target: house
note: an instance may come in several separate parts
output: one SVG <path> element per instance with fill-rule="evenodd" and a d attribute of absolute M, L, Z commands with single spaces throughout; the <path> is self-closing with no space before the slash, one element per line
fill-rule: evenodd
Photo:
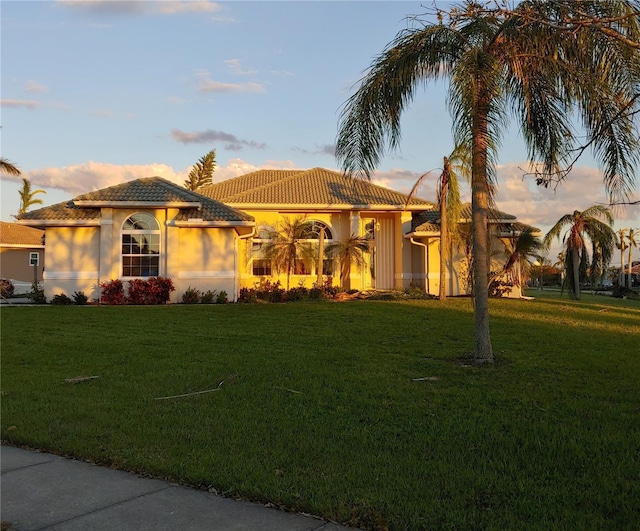
<path fill-rule="evenodd" d="M 369 248 L 363 265 L 351 265 L 347 287 L 357 289 L 404 289 L 412 284 L 424 286 L 427 292 L 437 294 L 439 286 L 439 213 L 431 202 L 416 197 L 407 202 L 407 195 L 358 179 L 353 179 L 321 167 L 308 170 L 261 170 L 211 185 L 195 193 L 157 177 L 141 179 L 79 196 L 71 201 L 29 212 L 20 217 L 19 223 L 46 229 L 47 247 L 45 293 L 48 298 L 60 292 L 67 294 L 82 290 L 93 299 L 99 298 L 99 283 L 117 278 L 124 280 L 158 275 L 172 278 L 176 287 L 171 301 L 177 302 L 188 287 L 226 292 L 233 301 L 242 287 L 252 287 L 263 279 L 286 280 L 286 272 L 276 270 L 264 254 L 269 235 L 286 220 L 303 219 L 308 225 L 307 242 L 309 247 L 345 240 L 354 235 L 366 238 Z M 312 287 L 319 279 L 339 284 L 339 263 L 325 255 L 319 272 L 320 260 L 301 256 L 295 262 L 289 285 Z M 496 249 L 501 249 L 525 227 L 512 216 L 495 210 L 491 214 Z M 466 293 L 466 255 L 462 249 L 454 254 L 454 264 L 446 278 L 448 292 L 453 295 Z M 461 221 L 470 220 L 470 211 L 467 207 Z"/>
<path fill-rule="evenodd" d="M 0 278 L 4 278 L 21 283 L 30 283 L 43 280 L 44 256 L 44 231 L 34 228 L 15 223 L 0 222 Z"/>

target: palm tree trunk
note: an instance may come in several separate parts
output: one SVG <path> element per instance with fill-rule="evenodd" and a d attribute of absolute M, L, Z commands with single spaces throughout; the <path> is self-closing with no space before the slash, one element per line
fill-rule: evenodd
<path fill-rule="evenodd" d="M 633 242 L 630 242 L 629 248 L 628 263 L 628 270 L 627 285 L 631 290 L 632 284 L 632 254 Z"/>
<path fill-rule="evenodd" d="M 624 256 L 624 252 L 623 241 L 621 237 L 620 249 L 621 247 L 621 267 L 619 279 L 619 283 L 622 288 L 625 284 L 625 275 L 624 268 L 625 270 Z"/>
<path fill-rule="evenodd" d="M 475 330 L 476 340 L 475 361 L 479 363 L 493 363 L 494 359 L 491 342 L 488 303 L 489 258 L 488 245 L 488 210 L 489 188 L 487 175 L 488 151 L 488 99 L 482 86 L 482 81 L 478 78 L 478 95 L 473 127 L 472 142 L 472 216 L 474 272 Z"/>
<path fill-rule="evenodd" d="M 324 251 L 324 242 L 325 232 L 323 227 L 320 227 L 319 240 L 318 256 L 317 273 L 317 286 L 320 288 L 323 284 L 323 273 Z"/>
<path fill-rule="evenodd" d="M 448 182 L 445 174 L 441 183 L 441 189 L 439 201 L 440 207 L 440 272 L 439 291 L 438 300 L 446 300 L 446 272 L 447 258 L 449 244 L 448 231 L 447 208 L 446 198 Z"/>
<path fill-rule="evenodd" d="M 578 249 L 573 249 L 569 252 L 571 252 L 573 274 L 574 290 L 574 295 L 576 300 L 581 300 L 580 279 L 580 255 Z"/>

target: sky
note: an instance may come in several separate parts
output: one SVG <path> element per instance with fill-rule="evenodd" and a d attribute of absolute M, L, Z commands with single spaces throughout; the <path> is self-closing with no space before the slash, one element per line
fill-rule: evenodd
<path fill-rule="evenodd" d="M 18 211 L 21 176 L 30 180 L 46 207 L 87 192 L 142 177 L 159 176 L 182 185 L 192 165 L 213 148 L 216 152 L 215 182 L 263 168 L 339 168 L 333 155 L 341 109 L 374 59 L 400 31 L 413 26 L 415 15 L 424 20 L 431 2 L 375 1 L 273 2 L 151 1 L 81 0 L 0 1 L 1 49 L 0 135 L 1 155 L 19 167 L 23 174 L 16 178 L 3 174 L 0 178 L 0 219 L 10 222 Z M 590 156 L 583 157 L 557 190 L 541 188 L 523 175 L 528 167 L 526 148 L 514 124 L 505 133 L 499 154 L 497 207 L 546 232 L 562 215 L 607 201 L 600 170 Z M 407 193 L 419 177 L 432 169 L 436 172 L 417 193 L 425 199 L 435 200 L 434 185 L 442 158 L 452 150 L 453 144 L 445 84 L 430 84 L 420 89 L 403 117 L 401 149 L 386 154 L 373 177 L 374 183 Z M 640 228 L 640 204 L 615 209 L 615 230 L 624 227 Z M 560 244 L 548 253 L 553 263 Z M 635 199 L 640 199 L 636 182 Z"/>

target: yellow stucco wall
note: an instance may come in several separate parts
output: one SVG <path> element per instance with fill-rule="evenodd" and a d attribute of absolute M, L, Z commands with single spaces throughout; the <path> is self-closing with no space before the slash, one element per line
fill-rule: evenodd
<path fill-rule="evenodd" d="M 99 297 L 99 277 L 100 233 L 98 227 L 48 227 L 46 231 L 46 244 L 44 280 L 45 295 L 48 300 L 57 294 L 63 293 L 70 297 L 77 291 L 82 291 L 91 299 Z"/>

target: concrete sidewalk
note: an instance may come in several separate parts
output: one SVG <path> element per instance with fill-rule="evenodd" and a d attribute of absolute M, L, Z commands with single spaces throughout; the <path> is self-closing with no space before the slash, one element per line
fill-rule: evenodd
<path fill-rule="evenodd" d="M 52 529 L 64 531 L 77 530 L 207 530 L 340 531 L 348 528 L 303 515 L 288 513 L 247 502 L 228 499 L 194 489 L 179 486 L 159 480 L 140 477 L 134 474 L 102 467 L 49 454 L 2 446 L 1 451 L 1 512 L 2 528 L 22 531 Z"/>

